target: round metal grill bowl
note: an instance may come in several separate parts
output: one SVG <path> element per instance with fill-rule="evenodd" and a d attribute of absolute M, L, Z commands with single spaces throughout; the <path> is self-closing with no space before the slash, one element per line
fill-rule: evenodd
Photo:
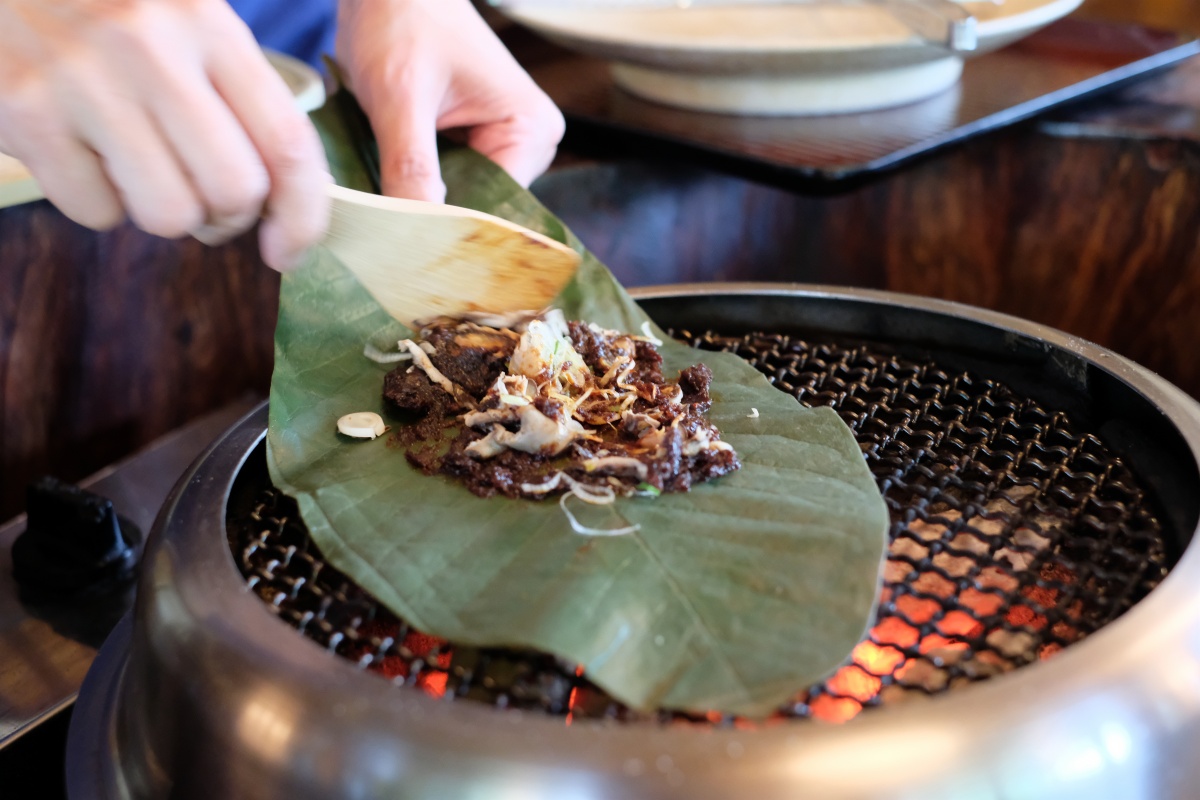
<path fill-rule="evenodd" d="M 825 683 L 802 692 L 772 720 L 751 726 L 730 719 L 635 718 L 552 658 L 498 652 L 460 652 L 408 630 L 323 566 L 292 523 L 280 524 L 287 507 L 262 497 L 258 467 L 265 410 L 237 425 L 200 460 L 167 504 L 149 548 L 135 623 L 106 646 L 81 695 L 69 746 L 71 797 L 496 797 L 1193 797 L 1200 773 L 1191 755 L 1200 744 L 1200 555 L 1189 544 L 1196 529 L 1200 410 L 1178 391 L 1125 360 L 1055 331 L 962 306 L 868 292 L 707 285 L 642 291 L 639 298 L 658 322 L 709 346 L 752 351 L 780 387 L 813 404 L 833 404 L 854 428 L 893 512 L 891 559 L 878 624 L 847 666 Z M 240 505 L 260 518 L 242 525 Z"/>

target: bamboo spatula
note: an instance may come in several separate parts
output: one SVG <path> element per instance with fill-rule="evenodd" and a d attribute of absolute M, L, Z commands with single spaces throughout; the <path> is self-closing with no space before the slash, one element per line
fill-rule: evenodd
<path fill-rule="evenodd" d="M 540 234 L 494 216 L 458 207 L 387 197 L 331 186 L 332 212 L 329 230 L 321 246 L 333 253 L 356 277 L 390 315 L 409 327 L 414 321 L 440 315 L 454 316 L 466 312 L 503 313 L 544 308 L 573 277 L 581 259 L 573 249 Z"/>

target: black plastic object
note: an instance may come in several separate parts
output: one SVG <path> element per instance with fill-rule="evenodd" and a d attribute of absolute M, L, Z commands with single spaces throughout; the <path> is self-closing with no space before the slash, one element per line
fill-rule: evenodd
<path fill-rule="evenodd" d="M 29 486 L 27 493 L 27 530 L 17 538 L 12 547 L 13 573 L 24 598 L 42 600 L 74 598 L 83 595 L 98 595 L 124 588 L 133 580 L 142 534 L 135 525 L 117 515 L 110 500 L 54 478 L 46 477 Z"/>

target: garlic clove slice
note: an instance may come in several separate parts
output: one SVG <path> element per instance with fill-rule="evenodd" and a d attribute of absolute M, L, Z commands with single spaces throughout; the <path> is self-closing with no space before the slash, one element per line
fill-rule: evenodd
<path fill-rule="evenodd" d="M 387 428 L 379 414 L 372 412 L 356 412 L 344 416 L 338 419 L 337 426 L 339 432 L 352 438 L 373 439 L 385 433 Z"/>

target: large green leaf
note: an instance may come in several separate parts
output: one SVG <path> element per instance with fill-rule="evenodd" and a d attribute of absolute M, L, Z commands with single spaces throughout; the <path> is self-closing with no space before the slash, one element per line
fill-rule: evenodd
<path fill-rule="evenodd" d="M 387 441 L 348 442 L 337 435 L 334 421 L 344 413 L 371 409 L 387 416 L 380 394 L 385 369 L 362 357 L 363 342 L 394 340 L 403 332 L 333 256 L 319 251 L 304 268 L 283 278 L 268 440 L 269 464 L 274 482 L 299 501 L 304 519 L 325 556 L 395 612 L 430 634 L 468 645 L 533 647 L 581 663 L 590 679 L 636 709 L 666 708 L 764 715 L 840 664 L 863 635 L 873 612 L 885 544 L 886 510 L 853 436 L 833 411 L 805 409 L 736 356 L 700 352 L 671 341 L 662 346 L 665 374 L 703 360 L 714 372 L 712 419 L 743 460 L 741 471 L 683 494 L 621 500 L 600 525 L 638 524 L 641 531 L 624 537 L 586 538 L 574 533 L 556 503 L 476 497 L 450 479 L 424 476 L 408 465 L 401 450 Z M 580 246 L 556 219 L 490 161 L 466 149 L 446 153 L 442 166 L 451 202 L 496 214 Z M 648 318 L 590 254 L 559 303 L 567 316 L 633 332 Z M 326 126 L 327 141 L 352 166 L 352 149 Z"/>

